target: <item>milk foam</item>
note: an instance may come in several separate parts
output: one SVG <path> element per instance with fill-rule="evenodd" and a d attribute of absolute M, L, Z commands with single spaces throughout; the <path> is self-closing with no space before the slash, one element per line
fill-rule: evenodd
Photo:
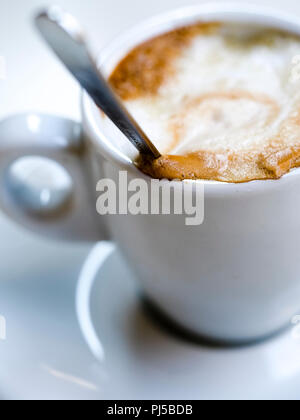
<path fill-rule="evenodd" d="M 260 148 L 271 138 L 277 135 L 281 123 L 292 113 L 300 99 L 300 85 L 290 79 L 293 56 L 300 54 L 300 40 L 296 37 L 269 30 L 263 30 L 258 28 L 224 24 L 213 34 L 197 35 L 175 61 L 174 66 L 175 71 L 165 81 L 156 95 L 140 97 L 136 99 L 127 101 L 126 105 L 160 151 L 164 154 L 184 154 L 201 150 L 216 151 L 230 150 L 235 152 Z"/>

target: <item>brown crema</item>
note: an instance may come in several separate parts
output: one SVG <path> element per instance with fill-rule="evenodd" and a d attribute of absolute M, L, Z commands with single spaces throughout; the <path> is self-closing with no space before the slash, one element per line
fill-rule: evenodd
<path fill-rule="evenodd" d="M 156 179 L 203 179 L 237 183 L 263 179 L 274 179 L 279 178 L 293 168 L 300 166 L 300 104 L 298 109 L 293 109 L 278 125 L 278 129 L 275 135 L 268 139 L 262 147 L 237 150 L 233 148 L 223 148 L 211 150 L 207 148 L 186 153 L 166 153 L 158 159 L 154 160 L 141 156 L 137 160 L 137 166 L 145 173 Z M 168 80 L 176 75 L 176 60 L 191 44 L 196 37 L 213 35 L 222 25 L 218 23 L 200 23 L 177 29 L 152 39 L 136 47 L 121 61 L 111 75 L 109 80 L 112 87 L 125 103 L 142 98 L 153 98 L 160 94 L 160 89 Z M 280 106 L 273 99 L 261 92 L 248 92 L 242 89 L 229 91 L 215 91 L 209 92 L 186 102 L 179 117 L 175 116 L 170 121 L 174 135 L 173 147 L 179 142 L 184 134 L 180 120 L 191 107 L 201 106 L 211 108 L 217 124 L 218 112 L 214 111 L 214 101 L 251 101 L 265 107 L 266 111 L 266 124 L 271 124 L 277 117 L 280 111 Z M 290 142 L 289 138 L 291 131 L 296 141 Z"/>
<path fill-rule="evenodd" d="M 160 87 L 166 79 L 170 78 L 174 72 L 173 64 L 175 59 L 179 56 L 182 50 L 187 47 L 194 37 L 200 34 L 206 34 L 213 33 L 220 24 L 214 23 L 200 23 L 195 25 L 180 28 L 152 39 L 138 46 L 129 53 L 119 64 L 110 77 L 109 81 L 116 92 L 124 101 L 135 99 L 145 95 L 148 96 L 155 95 Z"/>

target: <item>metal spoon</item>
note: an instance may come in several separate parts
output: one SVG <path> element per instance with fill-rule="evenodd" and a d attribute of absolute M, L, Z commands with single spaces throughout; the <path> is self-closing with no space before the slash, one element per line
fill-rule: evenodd
<path fill-rule="evenodd" d="M 123 133 L 137 149 L 140 153 L 148 155 L 154 158 L 162 156 L 142 129 L 128 112 L 101 73 L 88 49 L 82 29 L 74 17 L 57 7 L 51 7 L 38 15 L 35 19 L 36 26 L 43 37 L 55 53 L 81 85 L 88 93 L 94 101 L 111 120 Z"/>

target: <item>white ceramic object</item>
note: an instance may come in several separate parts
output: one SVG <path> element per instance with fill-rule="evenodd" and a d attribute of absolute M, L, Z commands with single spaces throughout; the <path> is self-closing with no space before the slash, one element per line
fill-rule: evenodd
<path fill-rule="evenodd" d="M 29 156 L 21 158 L 12 164 L 6 178 L 7 186 L 17 201 L 25 210 L 35 212 L 41 214 L 45 211 L 47 213 L 61 209 L 71 198 L 73 190 L 73 184 L 72 179 L 68 172 L 60 165 L 56 162 L 47 158 Z"/>
<path fill-rule="evenodd" d="M 5 171 L 12 160 L 25 154 L 42 154 L 56 159 L 65 166 L 73 177 L 75 187 L 73 203 L 65 212 L 50 220 L 34 219 L 22 213 L 12 204 L 6 190 L 2 196 L 1 203 L 4 210 L 18 221 L 42 233 L 72 239 L 105 238 L 110 237 L 115 240 L 135 271 L 145 294 L 167 315 L 179 325 L 194 333 L 216 340 L 232 342 L 246 342 L 264 337 L 286 326 L 300 308 L 300 261 L 298 253 L 298 238 L 300 230 L 300 198 L 299 193 L 300 171 L 296 170 L 275 181 L 257 181 L 238 185 L 213 182 L 205 182 L 205 220 L 203 225 L 198 227 L 186 227 L 184 222 L 185 216 L 124 216 L 96 217 L 94 192 L 96 184 L 103 176 L 117 181 L 120 169 L 127 170 L 129 180 L 136 177 L 151 181 L 136 170 L 132 162 L 133 150 L 127 146 L 127 142 L 106 119 L 101 118 L 97 108 L 87 96 L 83 94 L 82 107 L 84 136 L 85 141 L 81 143 L 78 135 L 73 135 L 71 123 L 50 117 L 40 117 L 45 123 L 45 129 L 33 134 L 21 117 L 0 123 L 1 150 L 0 161 L 1 171 Z M 148 38 L 169 29 L 201 19 L 241 22 L 281 28 L 300 34 L 300 21 L 293 17 L 255 6 L 229 5 L 211 3 L 168 13 L 141 25 L 120 38 L 103 53 L 99 64 L 106 74 L 131 47 Z M 38 148 L 21 134 L 25 124 L 30 138 L 38 135 L 41 142 Z M 63 130 L 63 135 L 52 138 L 46 132 L 50 125 L 56 134 Z M 174 188 L 182 188 L 182 184 L 175 183 Z"/>
<path fill-rule="evenodd" d="M 43 400 L 62 400 L 169 399 L 299 399 L 300 375 L 299 348 L 299 328 L 253 346 L 232 349 L 207 347 L 182 340 L 170 334 L 143 312 L 139 294 L 139 283 L 112 243 L 104 242 L 96 245 L 84 263 L 77 288 L 74 280 L 87 250 L 80 247 L 67 249 L 44 244 L 37 249 L 34 243 L 27 244 L 27 264 L 1 280 L 0 309 L 7 319 L 7 341 L 0 341 L 1 370 L 0 375 L 0 399 Z M 77 322 L 74 301 L 74 294 L 77 294 L 77 313 L 83 336 Z M 41 267 L 32 270 L 37 256 Z"/>
<path fill-rule="evenodd" d="M 273 400 L 286 399 L 299 399 L 300 373 L 299 351 L 300 347 L 299 324 L 285 333 L 252 346 L 237 348 L 217 348 L 186 341 L 178 336 L 171 334 L 144 312 L 140 299 L 139 282 L 111 243 L 102 242 L 93 249 L 82 269 L 77 290 L 77 315 L 87 344 L 99 363 L 99 372 L 106 372 L 107 380 L 100 381 L 100 375 L 94 378 L 94 382 L 102 391 L 103 397 L 118 399 L 202 399 L 206 400 L 225 399 L 269 399 Z"/>

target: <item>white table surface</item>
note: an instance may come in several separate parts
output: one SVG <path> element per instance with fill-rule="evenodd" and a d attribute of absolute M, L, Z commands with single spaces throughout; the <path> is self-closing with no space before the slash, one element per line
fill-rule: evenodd
<path fill-rule="evenodd" d="M 35 32 L 31 20 L 34 12 L 52 1 L 32 0 L 0 0 L 0 56 L 4 56 L 7 64 L 7 76 L 5 80 L 0 80 L 0 119 L 12 114 L 27 111 L 42 111 L 80 119 L 78 100 L 79 90 L 76 84 L 45 47 Z M 22 283 L 26 289 L 26 282 L 30 279 L 40 283 L 46 278 L 49 282 L 49 273 L 45 267 L 52 264 L 51 276 L 57 278 L 61 276 L 63 281 L 75 283 L 80 266 L 92 245 L 80 244 L 59 244 L 38 238 L 13 224 L 4 215 L 0 214 L 0 314 L 4 315 L 6 293 L 15 284 L 18 288 Z M 200 0 L 153 0 L 149 1 L 137 0 L 57 0 L 55 2 L 79 17 L 83 24 L 88 29 L 91 43 L 97 51 L 120 32 L 143 19 L 168 9 L 189 4 L 198 4 Z M 256 3 L 280 7 L 284 10 L 300 14 L 300 0 L 264 0 Z M 66 274 L 65 281 L 62 273 L 65 261 L 76 257 L 76 266 Z M 22 306 L 22 293 L 18 293 L 18 304 Z M 0 384 L 0 393 L 5 384 Z"/>

